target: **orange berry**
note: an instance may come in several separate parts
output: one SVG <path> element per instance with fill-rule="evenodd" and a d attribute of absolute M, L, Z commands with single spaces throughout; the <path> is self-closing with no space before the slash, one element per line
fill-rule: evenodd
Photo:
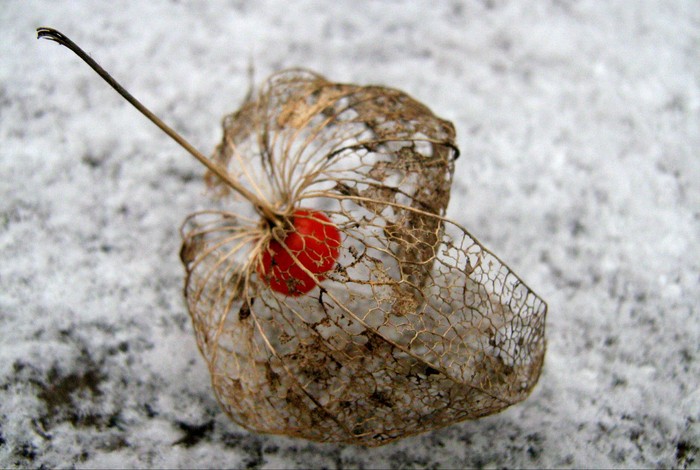
<path fill-rule="evenodd" d="M 261 262 L 258 266 L 258 274 L 274 291 L 291 296 L 300 296 L 312 290 L 316 284 L 315 280 L 303 268 L 314 274 L 318 281 L 323 280 L 326 273 L 333 268 L 338 257 L 341 239 L 339 230 L 323 212 L 301 209 L 297 209 L 292 216 L 293 231 L 288 232 L 283 242 L 288 251 L 276 240 L 271 240 L 267 248 L 263 253 Z"/>

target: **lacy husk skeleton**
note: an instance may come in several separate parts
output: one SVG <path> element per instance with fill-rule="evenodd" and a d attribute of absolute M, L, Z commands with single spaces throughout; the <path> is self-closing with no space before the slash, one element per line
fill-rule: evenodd
<path fill-rule="evenodd" d="M 276 235 L 253 214 L 241 216 L 250 203 L 227 197 L 225 203 L 238 209 L 192 215 L 184 226 L 182 258 L 187 270 L 186 295 L 200 348 L 209 365 L 216 394 L 224 409 L 235 421 L 252 430 L 299 436 L 318 441 L 339 441 L 373 446 L 462 420 L 491 414 L 525 398 L 538 379 L 544 353 L 544 325 L 546 306 L 510 269 L 456 224 L 444 218 L 457 153 L 453 124 L 435 117 L 430 110 L 400 91 L 386 88 L 336 84 L 308 71 L 294 70 L 276 74 L 240 110 L 224 119 L 224 139 L 212 158 L 285 217 L 297 206 L 322 210 L 342 232 L 341 254 L 336 266 L 314 290 L 299 298 L 273 292 L 256 274 L 256 265 L 268 239 Z M 229 188 L 214 175 L 207 175 L 208 184 L 226 197 Z"/>

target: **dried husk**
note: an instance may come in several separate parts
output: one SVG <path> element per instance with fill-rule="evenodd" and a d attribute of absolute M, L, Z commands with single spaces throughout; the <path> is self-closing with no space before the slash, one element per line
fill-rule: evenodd
<path fill-rule="evenodd" d="M 287 221 L 296 206 L 324 211 L 342 233 L 342 248 L 336 267 L 308 294 L 293 298 L 273 291 L 256 273 L 261 253 L 271 238 L 280 239 L 280 229 L 272 229 L 249 202 L 232 193 L 214 174 L 207 175 L 207 183 L 219 193 L 227 209 L 193 214 L 183 226 L 182 259 L 187 271 L 185 294 L 200 349 L 210 368 L 214 390 L 224 410 L 239 424 L 254 431 L 301 437 L 317 441 L 343 442 L 373 446 L 463 420 L 493 414 L 525 398 L 537 381 L 543 361 L 546 306 L 510 269 L 454 222 L 445 219 L 457 150 L 454 127 L 404 93 L 390 88 L 332 83 L 310 71 L 292 70 L 275 75 L 235 113 L 224 118 L 224 138 L 212 158 Z"/>

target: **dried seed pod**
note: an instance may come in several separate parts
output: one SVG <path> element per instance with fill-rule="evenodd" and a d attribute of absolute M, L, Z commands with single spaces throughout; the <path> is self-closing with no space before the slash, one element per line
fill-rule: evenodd
<path fill-rule="evenodd" d="M 290 297 L 270 288 L 255 268 L 273 232 L 252 217 L 243 219 L 240 211 L 194 214 L 183 228 L 183 261 L 187 270 L 186 296 L 201 350 L 210 367 L 214 388 L 223 408 L 238 423 L 255 431 L 292 435 L 318 441 L 376 445 L 466 419 L 489 415 L 525 398 L 537 380 L 543 360 L 545 303 L 499 260 L 473 239 L 464 229 L 443 217 L 449 198 L 456 149 L 453 126 L 404 93 L 392 89 L 332 83 L 315 74 L 299 70 L 277 73 L 243 109 L 224 118 L 224 139 L 212 158 L 283 215 L 300 206 L 323 212 L 341 233 L 340 255 L 333 270 L 317 280 L 318 286 L 301 296 Z M 208 183 L 227 192 L 227 186 L 210 173 Z"/>
<path fill-rule="evenodd" d="M 199 348 L 208 363 L 216 396 L 232 419 L 250 430 L 301 437 L 322 442 L 343 442 L 374 446 L 463 420 L 493 414 L 525 398 L 538 379 L 544 357 L 546 304 L 498 259 L 457 224 L 445 218 L 457 151 L 453 126 L 404 93 L 389 88 L 336 84 L 308 71 L 292 70 L 273 75 L 237 112 L 224 118 L 224 138 L 211 159 L 206 158 L 142 105 L 67 37 L 49 28 L 39 28 L 38 34 L 72 49 L 124 97 L 207 167 L 206 183 L 218 193 L 222 208 L 190 215 L 183 224 L 181 257 L 187 273 L 185 293 Z"/>

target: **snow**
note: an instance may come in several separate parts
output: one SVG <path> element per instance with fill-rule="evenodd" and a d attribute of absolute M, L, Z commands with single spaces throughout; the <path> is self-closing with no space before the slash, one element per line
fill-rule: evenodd
<path fill-rule="evenodd" d="M 8 0 L 0 16 L 0 238 L 0 467 L 259 467 L 263 468 L 350 467 L 697 467 L 700 463 L 700 324 L 698 310 L 700 303 L 700 10 L 696 1 L 571 1 L 395 2 L 249 1 L 51 2 Z M 34 38 L 36 26 L 55 26 L 80 44 L 139 98 L 207 154 L 221 137 L 220 118 L 238 107 L 248 88 L 248 64 L 254 63 L 256 81 L 281 68 L 304 65 L 336 81 L 384 84 L 407 92 L 456 125 L 461 152 L 449 215 L 465 226 L 548 302 L 548 353 L 541 380 L 528 400 L 495 416 L 456 425 L 374 449 L 318 444 L 287 438 L 252 434 L 229 421 L 217 406 L 183 301 L 178 228 L 185 215 L 208 204 L 199 166 L 112 91 L 66 49 Z"/>

